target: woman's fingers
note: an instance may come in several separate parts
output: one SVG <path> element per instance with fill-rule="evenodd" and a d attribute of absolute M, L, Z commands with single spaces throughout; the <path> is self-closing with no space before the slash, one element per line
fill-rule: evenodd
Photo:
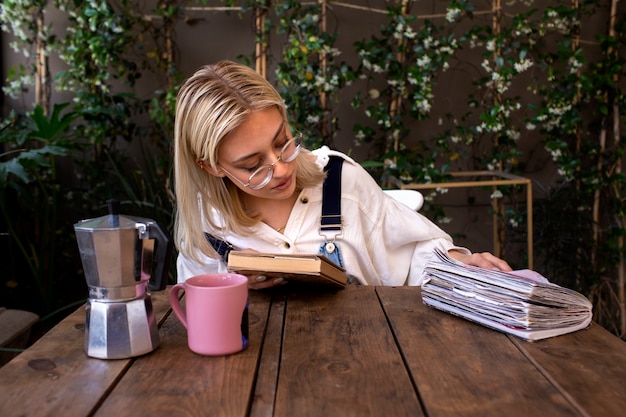
<path fill-rule="evenodd" d="M 279 277 L 270 278 L 263 275 L 256 275 L 252 276 L 248 276 L 249 283 L 248 287 L 252 289 L 261 289 L 270 288 L 278 285 L 282 285 L 288 283 L 283 278 Z"/>
<path fill-rule="evenodd" d="M 453 258 L 470 265 L 476 266 L 488 269 L 494 269 L 507 272 L 512 270 L 509 264 L 505 261 L 488 252 L 467 254 L 452 250 L 449 253 Z"/>

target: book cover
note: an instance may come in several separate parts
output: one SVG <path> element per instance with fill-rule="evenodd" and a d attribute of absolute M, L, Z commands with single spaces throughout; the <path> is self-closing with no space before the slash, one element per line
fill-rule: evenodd
<path fill-rule="evenodd" d="M 264 275 L 270 277 L 281 277 L 289 281 L 295 281 L 312 284 L 327 285 L 342 288 L 347 285 L 347 276 L 345 270 L 324 256 L 317 254 L 280 254 L 240 251 L 230 251 L 228 258 L 228 267 L 229 271 L 250 275 Z"/>
<path fill-rule="evenodd" d="M 531 341 L 560 335 L 586 328 L 592 321 L 592 304 L 585 296 L 573 290 L 551 283 L 539 274 L 528 270 L 504 272 L 467 265 L 450 258 L 444 252 L 436 251 L 436 256 L 426 265 L 422 287 L 422 299 L 425 304 L 483 325 Z"/>

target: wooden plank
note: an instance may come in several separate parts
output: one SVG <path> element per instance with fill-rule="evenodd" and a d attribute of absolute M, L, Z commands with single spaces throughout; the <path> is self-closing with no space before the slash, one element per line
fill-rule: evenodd
<path fill-rule="evenodd" d="M 84 352 L 85 325 L 86 313 L 83 305 L 47 333 L 31 347 L 0 369 L 0 415 L 4 417 L 19 416 L 49 416 L 53 417 L 60 416 L 68 417 L 89 415 L 115 383 L 132 361 L 131 359 L 115 360 L 103 360 L 88 357 Z M 157 321 L 161 321 L 167 313 L 169 305 L 167 299 L 169 289 L 151 294 Z"/>
<path fill-rule="evenodd" d="M 131 410 L 133 414 L 139 414 L 154 417 L 190 416 L 233 417 L 246 416 L 249 410 L 260 352 L 272 295 L 255 291 L 250 293 L 249 314 L 249 329 L 250 345 L 242 351 L 235 354 L 223 356 L 204 356 L 193 353 L 187 346 L 187 331 L 174 314 L 170 315 L 161 328 L 162 343 L 158 350 L 147 356 L 137 359 L 98 410 L 95 416 L 105 416 L 128 415 Z"/>
<path fill-rule="evenodd" d="M 427 307 L 422 303 L 420 289 L 415 287 L 391 288 L 378 286 L 377 291 L 417 387 L 428 415 L 433 417 L 446 416 L 524 416 L 570 416 L 581 414 L 519 350 L 506 335 L 443 312 Z"/>
<path fill-rule="evenodd" d="M 545 373 L 554 384 L 569 395 L 573 401 L 590 416 L 621 416 L 625 414 L 626 406 L 626 343 L 595 323 L 590 328 L 574 333 L 540 341 L 535 343 L 529 343 L 519 340 L 513 340 Z"/>
<path fill-rule="evenodd" d="M 352 286 L 344 290 L 319 292 L 311 290 L 290 294 L 287 303 L 283 347 L 278 383 L 275 411 L 275 417 L 340 416 L 408 416 L 415 417 L 423 415 L 420 404 L 373 288 Z"/>
<path fill-rule="evenodd" d="M 271 307 L 267 328 L 262 347 L 262 354 L 259 366 L 257 380 L 250 413 L 250 417 L 269 417 L 273 416 L 279 367 L 279 362 L 281 355 L 284 317 L 286 302 L 286 298 L 284 294 L 274 296 Z"/>
<path fill-rule="evenodd" d="M 39 319 L 38 315 L 28 311 L 12 309 L 7 309 L 0 306 L 0 349 L 0 367 L 7 363 L 19 354 L 19 350 L 25 348 L 30 337 L 32 327 Z M 15 352 L 10 350 L 15 348 Z"/>
<path fill-rule="evenodd" d="M 0 347 L 12 346 L 11 343 L 25 333 L 28 334 L 32 326 L 39 320 L 39 316 L 34 313 L 28 311 L 12 309 L 7 309 L 3 307 L 0 307 Z"/>

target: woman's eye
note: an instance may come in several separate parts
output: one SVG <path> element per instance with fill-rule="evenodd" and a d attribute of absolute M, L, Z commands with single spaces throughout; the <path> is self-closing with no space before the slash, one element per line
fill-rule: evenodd
<path fill-rule="evenodd" d="M 258 170 L 261 166 L 262 165 L 258 164 L 257 165 L 250 167 L 246 167 L 244 168 L 247 172 L 252 173 Z"/>
<path fill-rule="evenodd" d="M 290 139 L 289 137 L 285 137 L 281 142 L 276 144 L 275 147 L 276 150 L 282 150 L 287 143 L 288 143 Z"/>

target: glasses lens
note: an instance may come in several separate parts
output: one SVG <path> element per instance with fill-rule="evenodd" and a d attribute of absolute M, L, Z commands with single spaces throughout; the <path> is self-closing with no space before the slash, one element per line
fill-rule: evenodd
<path fill-rule="evenodd" d="M 266 186 L 272 180 L 274 165 L 268 166 L 270 165 L 261 167 L 257 170 L 249 177 L 248 183 L 249 189 L 258 190 Z M 279 158 L 283 163 L 291 163 L 299 155 L 302 145 L 302 134 L 298 134 L 287 142 L 281 151 Z"/>
<path fill-rule="evenodd" d="M 281 160 L 287 163 L 291 162 L 297 157 L 300 152 L 302 143 L 302 134 L 297 134 L 286 144 L 281 153 Z"/>
<path fill-rule="evenodd" d="M 273 175 L 273 166 L 263 166 L 253 173 L 249 178 L 248 183 L 250 188 L 254 190 L 258 190 L 266 186 L 270 181 Z"/>

